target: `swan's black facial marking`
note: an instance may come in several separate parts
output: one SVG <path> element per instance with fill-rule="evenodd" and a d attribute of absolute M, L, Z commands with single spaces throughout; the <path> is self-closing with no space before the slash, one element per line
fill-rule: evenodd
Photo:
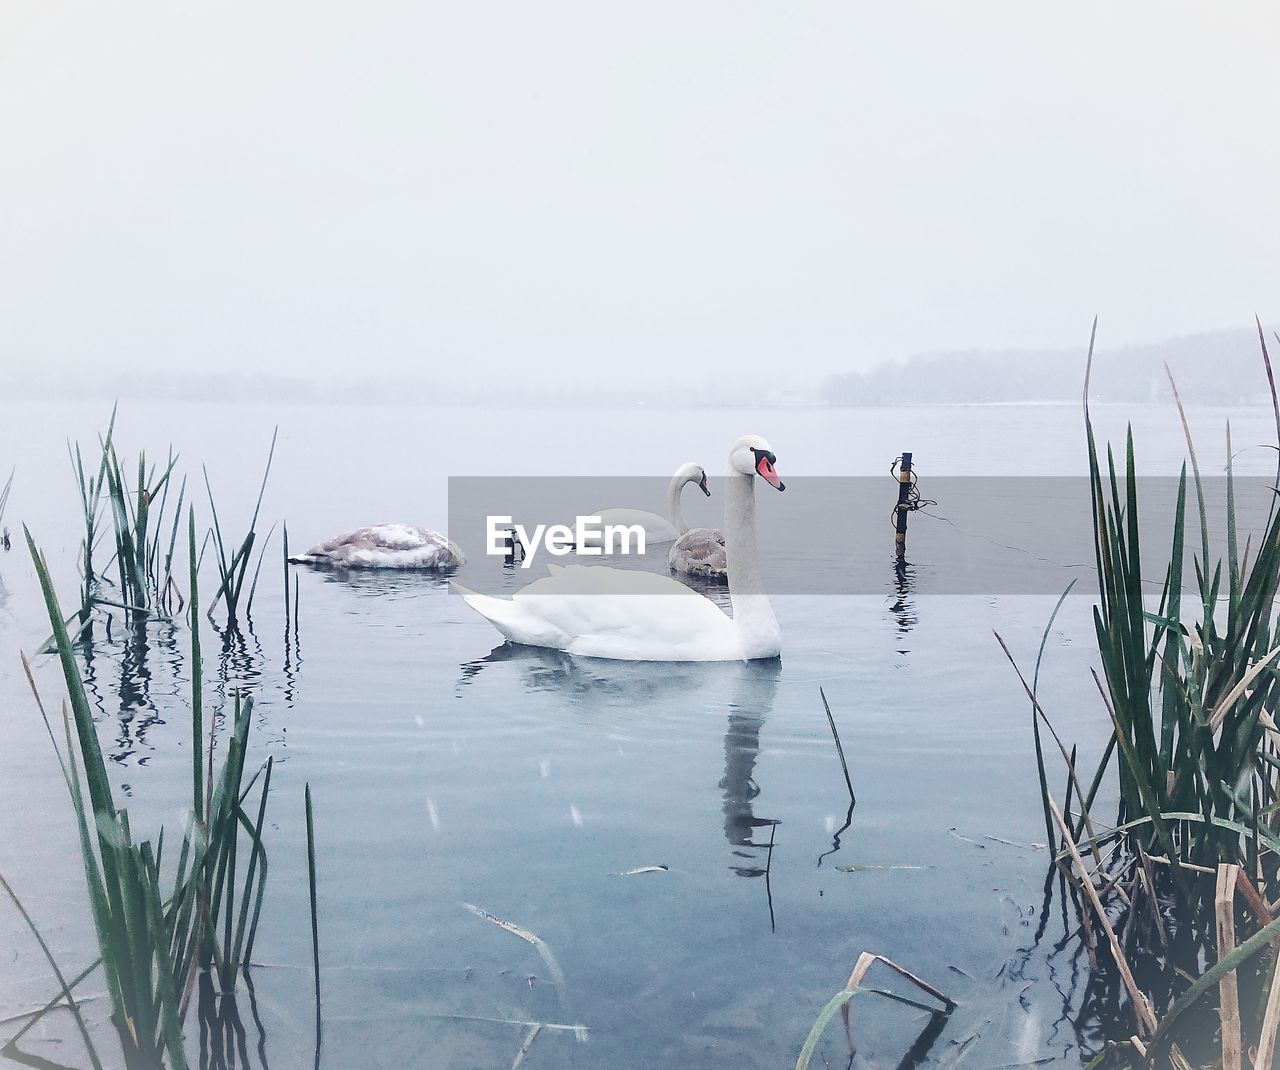
<path fill-rule="evenodd" d="M 704 471 L 698 483 L 699 489 L 701 489 L 705 496 L 710 497 L 712 496 L 707 483 L 707 477 Z"/>
<path fill-rule="evenodd" d="M 758 474 L 773 486 L 780 491 L 785 491 L 785 485 L 779 478 L 774 467 L 776 463 L 776 456 L 772 451 L 760 450 L 753 447 L 748 447 L 755 457 L 755 468 Z"/>

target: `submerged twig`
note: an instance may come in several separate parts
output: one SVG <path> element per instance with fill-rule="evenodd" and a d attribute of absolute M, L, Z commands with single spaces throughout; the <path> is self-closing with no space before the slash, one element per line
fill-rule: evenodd
<path fill-rule="evenodd" d="M 1157 1030 L 1157 1022 L 1146 998 L 1138 987 L 1096 890 L 1088 877 L 1088 872 L 1070 831 L 1051 795 L 1049 799 L 1050 810 L 1065 844 L 1081 875 L 1080 884 L 1108 938 L 1113 956 L 1126 988 L 1140 1029 L 1150 1036 Z"/>
<path fill-rule="evenodd" d="M 561 986 L 565 985 L 565 976 L 549 946 L 537 935 L 478 906 L 465 902 L 461 905 L 476 916 L 484 919 L 529 943 L 536 949 L 551 973 L 554 983 Z"/>
<path fill-rule="evenodd" d="M 511 1070 L 518 1070 L 543 1027 L 542 1022 L 532 1026 L 526 1035 L 511 1064 Z"/>

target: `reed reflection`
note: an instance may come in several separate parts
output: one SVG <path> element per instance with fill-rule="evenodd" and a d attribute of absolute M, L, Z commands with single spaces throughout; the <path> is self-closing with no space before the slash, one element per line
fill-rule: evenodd
<path fill-rule="evenodd" d="M 199 1023 L 199 1065 L 202 1070 L 269 1070 L 266 1048 L 266 1037 L 249 971 L 245 970 L 243 976 L 253 1022 L 257 1031 L 256 1047 L 257 1061 L 251 1060 L 248 1034 L 243 1022 L 235 993 L 217 993 L 210 971 L 201 971 L 197 1007 Z"/>
<path fill-rule="evenodd" d="M 282 695 L 285 705 L 291 708 L 295 700 L 302 661 L 298 623 L 298 591 L 294 589 L 294 603 L 290 606 L 288 588 L 286 584 L 283 644 L 283 660 L 282 667 L 284 682 Z"/>
<path fill-rule="evenodd" d="M 104 738 L 104 753 L 116 766 L 147 765 L 153 744 L 148 742 L 149 733 L 187 705 L 183 693 L 190 670 L 190 633 L 180 618 L 102 612 L 88 618 L 73 638 L 86 691 L 96 718 L 114 729 L 110 744 Z M 295 614 L 285 636 L 283 679 L 277 679 L 270 669 L 271 658 L 248 619 L 239 627 L 226 628 L 209 621 L 200 622 L 207 637 L 211 628 L 217 639 L 215 667 L 210 667 L 209 647 L 204 658 L 214 724 L 222 724 L 222 708 L 236 692 L 259 697 L 266 689 L 278 688 L 289 700 L 301 660 Z"/>

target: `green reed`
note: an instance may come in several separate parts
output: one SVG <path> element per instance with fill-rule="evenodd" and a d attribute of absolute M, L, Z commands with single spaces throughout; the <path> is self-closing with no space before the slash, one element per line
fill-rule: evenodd
<path fill-rule="evenodd" d="M 315 1008 L 315 1048 L 316 1060 L 318 1065 L 321 1040 L 321 992 L 317 897 L 316 860 L 313 804 L 310 783 L 305 785 L 305 811 L 307 846 L 308 878 Z"/>
<path fill-rule="evenodd" d="M 126 810 L 116 805 L 75 653 L 43 556 L 28 531 L 25 535 L 44 596 L 69 700 L 64 706 L 65 757 L 58 755 L 77 822 L 81 856 L 104 976 L 124 1065 L 130 1070 L 186 1067 L 182 1024 L 198 970 L 216 973 L 219 993 L 225 998 L 234 994 L 238 973 L 247 966 L 261 915 L 268 860 L 262 837 L 273 765 L 270 758 L 245 781 L 252 699 L 237 699 L 225 757 L 216 778 L 212 770 L 214 740 L 211 733 L 207 746 L 208 781 L 202 780 L 202 680 L 198 612 L 191 612 L 193 737 L 197 756 L 193 764 L 193 811 L 181 842 L 172 878 L 166 882 L 162 871 L 164 833 L 154 841 L 135 839 Z M 193 608 L 199 604 L 194 515 L 189 515 L 189 562 Z M 250 817 L 249 797 L 261 779 L 255 817 Z M 59 979 L 67 994 L 89 971 L 69 984 Z M 52 741 L 55 734 L 40 705 Z"/>
<path fill-rule="evenodd" d="M 87 468 L 80 444 L 68 447 L 79 494 L 84 534 L 81 546 L 83 584 L 79 617 L 85 623 L 94 605 L 113 606 L 138 615 L 172 611 L 175 594 L 182 601 L 173 581 L 172 567 L 185 491 L 185 478 L 179 484 L 171 511 L 169 505 L 177 459 L 171 449 L 163 465 L 148 465 L 145 452 L 140 453 L 134 466 L 123 464 L 113 443 L 117 411 L 113 409 L 107 432 L 100 438 L 96 472 L 92 464 Z M 106 567 L 115 564 L 118 594 L 115 598 L 103 590 L 104 577 L 95 564 L 95 553 L 106 532 L 101 529 L 104 504 L 109 516 L 114 552 Z"/>
<path fill-rule="evenodd" d="M 1175 1046 L 1172 1025 L 1187 1010 L 1222 990 L 1225 1007 L 1235 1004 L 1238 977 L 1245 1034 L 1272 1043 L 1280 1023 L 1280 1002 L 1269 1012 L 1264 962 L 1245 962 L 1270 950 L 1277 931 L 1267 899 L 1275 900 L 1280 882 L 1280 734 L 1275 721 L 1280 691 L 1280 650 L 1274 628 L 1280 584 L 1280 511 L 1274 503 L 1254 549 L 1239 544 L 1234 475 L 1229 456 L 1226 470 L 1225 555 L 1212 553 L 1204 484 L 1182 401 L 1173 389 L 1188 444 L 1192 480 L 1183 464 L 1169 538 L 1170 562 L 1157 586 L 1144 579 L 1136 451 L 1130 428 L 1121 461 L 1109 445 L 1100 451 L 1089 412 L 1087 372 L 1085 416 L 1098 592 L 1093 618 L 1101 671 L 1093 674 L 1113 731 L 1089 780 L 1080 781 L 1073 757 L 1054 731 L 1032 685 L 1022 682 L 1032 701 L 1037 763 L 1049 839 L 1057 864 L 1077 892 L 1085 941 L 1104 953 L 1104 968 L 1120 974 L 1138 1030 L 1132 1052 L 1104 1051 L 1124 1063 L 1130 1056 L 1191 1066 Z M 1040 725 L 1051 731 L 1068 769 L 1067 800 L 1075 793 L 1076 812 L 1052 798 Z M 1120 807 L 1113 821 L 1099 812 L 1098 799 L 1106 783 L 1114 784 Z M 1259 331 L 1280 439 L 1280 417 L 1269 355 Z M 1233 1063 L 1233 1028 L 1224 1018 L 1223 1062 Z M 1140 984 L 1128 963 L 1134 955 L 1153 962 Z M 1153 974 L 1167 1004 L 1158 1023 L 1151 985 Z M 1232 944 L 1236 914 L 1250 936 L 1237 946 Z M 1188 490 L 1195 491 L 1195 512 L 1188 518 Z M 1237 888 L 1248 910 L 1234 905 Z"/>
<path fill-rule="evenodd" d="M 97 578 L 94 557 L 100 537 L 99 527 L 103 492 L 106 485 L 106 473 L 117 412 L 114 406 L 106 433 L 100 440 L 100 451 L 96 476 L 92 468 L 86 469 L 80 445 L 68 443 L 68 450 L 79 493 L 84 531 L 81 549 L 82 590 L 79 617 L 82 623 L 86 622 L 92 607 Z"/>
<path fill-rule="evenodd" d="M 1088 813 L 1113 762 L 1127 827 L 1105 838 L 1122 837 L 1129 847 L 1168 853 L 1172 887 L 1187 906 L 1205 906 L 1206 885 L 1181 869 L 1186 863 L 1207 867 L 1244 861 L 1258 853 L 1249 872 L 1274 885 L 1280 866 L 1280 808 L 1277 804 L 1280 757 L 1272 712 L 1280 695 L 1272 621 L 1280 588 L 1280 510 L 1274 509 L 1251 562 L 1241 555 L 1238 544 L 1233 473 L 1227 462 L 1227 558 L 1212 561 L 1203 484 L 1193 450 L 1192 458 L 1202 551 L 1191 556 L 1195 598 L 1184 600 L 1187 578 L 1187 469 L 1183 464 L 1170 540 L 1172 552 L 1153 613 L 1144 594 L 1135 452 L 1132 431 L 1127 435 L 1123 478 L 1108 446 L 1104 471 L 1091 423 L 1085 411 L 1100 599 L 1093 613 L 1106 703 L 1114 731 L 1091 782 L 1073 833 L 1079 839 Z"/>
<path fill-rule="evenodd" d="M 171 450 L 164 468 L 154 465 L 148 467 L 145 452 L 138 454 L 135 482 L 131 488 L 114 447 L 108 444 L 105 450 L 106 460 L 107 494 L 115 536 L 115 561 L 118 569 L 121 595 L 127 605 L 135 611 L 147 612 L 159 602 L 162 590 L 167 592 L 169 576 L 160 577 L 160 541 L 163 530 L 163 517 L 170 480 L 177 461 Z M 181 510 L 181 496 L 185 490 L 184 482 L 171 528 L 172 538 L 176 538 L 177 520 Z M 172 540 L 167 558 L 172 560 Z"/>
<path fill-rule="evenodd" d="M 208 611 L 210 617 L 220 601 L 224 604 L 228 627 L 236 628 L 241 610 L 247 615 L 251 607 L 253 591 L 256 587 L 257 569 L 245 605 L 240 606 L 252 551 L 256 537 L 256 527 L 277 441 L 278 427 L 274 430 L 257 498 L 246 534 L 238 545 L 225 540 L 206 467 L 204 477 L 213 522 L 212 537 L 220 583 Z M 260 552 L 258 566 L 260 571 L 262 556 Z M 264 540 L 263 553 L 267 546 Z"/>

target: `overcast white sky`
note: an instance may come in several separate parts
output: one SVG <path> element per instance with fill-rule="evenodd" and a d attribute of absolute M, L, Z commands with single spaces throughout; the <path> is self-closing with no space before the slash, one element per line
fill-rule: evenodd
<path fill-rule="evenodd" d="M 1280 307 L 1280 138 L 1276 134 L 1280 10 L 1275 5 L 1180 3 L 752 3 L 745 0 L 621 3 L 83 3 L 6 0 L 0 29 L 0 362 L 37 358 L 54 366 L 259 370 L 320 376 L 429 375 L 464 383 L 527 364 L 535 381 L 576 385 L 723 379 L 804 385 L 823 375 L 924 349 L 1082 344 L 1095 311 L 1111 343 L 1247 323 Z"/>

